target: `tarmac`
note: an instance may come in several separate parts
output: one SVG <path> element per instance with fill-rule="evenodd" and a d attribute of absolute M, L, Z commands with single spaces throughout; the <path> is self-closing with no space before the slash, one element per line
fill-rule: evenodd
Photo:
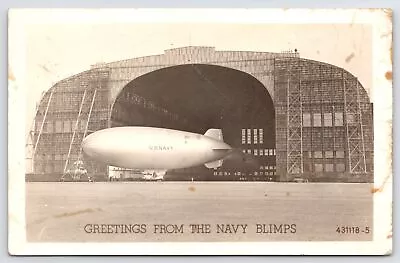
<path fill-rule="evenodd" d="M 207 241 L 212 242 L 221 241 L 225 242 L 242 241 L 352 241 L 371 240 L 373 231 L 373 196 L 370 184 L 308 183 L 227 182 L 151 182 L 41 183 L 26 183 L 26 221 L 28 242 L 174 242 L 182 241 L 199 242 Z"/>

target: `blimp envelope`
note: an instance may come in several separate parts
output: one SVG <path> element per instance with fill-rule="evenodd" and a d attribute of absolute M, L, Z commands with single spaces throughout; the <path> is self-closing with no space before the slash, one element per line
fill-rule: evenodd
<path fill-rule="evenodd" d="M 204 9 L 110 10 L 14 9 L 9 12 L 9 33 L 8 204 L 9 253 L 15 255 L 105 255 L 213 254 L 217 255 L 300 254 L 390 255 L 392 247 L 392 36 L 391 11 L 386 10 Z"/>

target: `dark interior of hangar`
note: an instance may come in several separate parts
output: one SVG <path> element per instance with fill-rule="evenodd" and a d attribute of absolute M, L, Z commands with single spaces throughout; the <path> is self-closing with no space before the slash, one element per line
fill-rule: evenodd
<path fill-rule="evenodd" d="M 128 83 L 118 95 L 113 106 L 111 117 L 111 126 L 141 126 L 160 127 L 187 131 L 204 134 L 207 129 L 212 128 L 222 129 L 225 141 L 232 146 L 253 154 L 255 149 L 263 153 L 262 168 L 266 162 L 266 167 L 275 167 L 275 158 L 266 159 L 264 150 L 275 149 L 275 114 L 272 100 L 267 90 L 257 79 L 246 73 L 232 69 L 214 65 L 196 64 L 187 64 L 161 69 L 139 77 Z M 224 167 L 235 166 L 233 161 L 224 163 Z M 251 139 L 247 140 L 250 135 Z"/>

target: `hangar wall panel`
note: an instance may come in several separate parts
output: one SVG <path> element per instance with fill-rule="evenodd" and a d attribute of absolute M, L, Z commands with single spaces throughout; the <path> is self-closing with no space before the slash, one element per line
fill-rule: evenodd
<path fill-rule="evenodd" d="M 280 175 L 282 181 L 290 181 L 297 177 L 306 178 L 313 181 L 325 180 L 332 181 L 339 181 L 346 177 L 349 181 L 371 181 L 373 172 L 373 138 L 372 105 L 369 101 L 366 91 L 354 76 L 342 69 L 331 65 L 298 58 L 277 59 L 275 61 L 275 72 L 274 76 L 275 88 L 277 164 L 277 171 Z"/>

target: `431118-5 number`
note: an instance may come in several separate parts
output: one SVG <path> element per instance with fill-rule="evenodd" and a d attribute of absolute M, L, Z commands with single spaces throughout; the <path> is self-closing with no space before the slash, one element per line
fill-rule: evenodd
<path fill-rule="evenodd" d="M 369 226 L 362 227 L 356 226 L 337 226 L 336 231 L 339 234 L 367 234 L 371 231 Z"/>

